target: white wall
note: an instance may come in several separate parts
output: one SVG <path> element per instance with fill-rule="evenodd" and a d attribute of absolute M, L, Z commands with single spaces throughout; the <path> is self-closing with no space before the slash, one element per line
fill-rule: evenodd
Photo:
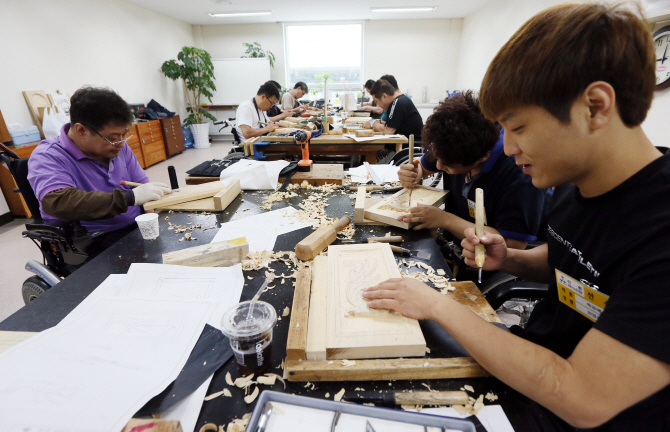
<path fill-rule="evenodd" d="M 185 105 L 182 84 L 166 79 L 159 70 L 164 61 L 175 57 L 184 45 L 194 45 L 191 25 L 119 0 L 3 0 L 0 27 L 0 56 L 2 63 L 0 70 L 0 108 L 7 123 L 34 124 L 21 91 L 27 90 L 44 90 L 48 93 L 58 90 L 71 94 L 83 85 L 105 86 L 117 91 L 128 103 L 148 103 L 152 97 L 168 108 L 184 115 Z"/>

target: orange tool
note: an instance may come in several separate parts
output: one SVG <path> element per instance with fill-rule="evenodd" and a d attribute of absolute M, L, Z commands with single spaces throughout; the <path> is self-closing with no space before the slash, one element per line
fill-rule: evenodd
<path fill-rule="evenodd" d="M 309 141 L 311 137 L 311 133 L 308 131 L 299 130 L 294 136 L 294 139 L 296 143 L 301 145 L 302 155 L 302 159 L 298 163 L 298 171 L 304 172 L 308 172 L 312 170 L 313 165 L 313 161 L 309 159 Z"/>

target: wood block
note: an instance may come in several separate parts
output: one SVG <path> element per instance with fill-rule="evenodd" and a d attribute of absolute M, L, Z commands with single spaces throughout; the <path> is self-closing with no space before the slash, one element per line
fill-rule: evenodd
<path fill-rule="evenodd" d="M 156 209 L 165 208 L 168 206 L 206 198 L 210 198 L 228 186 L 219 181 L 208 183 L 198 185 L 182 187 L 179 190 L 165 196 L 158 200 L 148 202 L 144 204 L 145 211 L 152 212 Z"/>
<path fill-rule="evenodd" d="M 323 314 L 327 307 L 328 260 L 328 256 L 316 256 L 312 268 L 312 280 L 309 307 L 306 353 L 306 360 L 326 360 L 326 321 Z"/>
<path fill-rule="evenodd" d="M 121 432 L 184 432 L 178 420 L 152 419 L 138 419 L 132 418 L 126 425 Z"/>
<path fill-rule="evenodd" d="M 286 134 L 290 133 L 295 132 L 302 129 L 292 127 L 294 128 L 288 127 L 284 127 L 286 128 L 280 128 L 276 129 L 268 134 L 269 135 L 273 135 Z"/>
<path fill-rule="evenodd" d="M 163 264 L 180 265 L 198 267 L 228 267 L 242 262 L 249 252 L 249 246 L 245 237 L 241 237 L 236 239 L 197 246 L 163 254 Z"/>
<path fill-rule="evenodd" d="M 382 201 L 383 197 L 375 197 L 367 198 L 366 196 L 365 201 L 365 209 L 369 209 L 370 208 L 379 202 Z M 387 225 L 383 222 L 381 222 L 364 218 L 362 222 L 356 222 L 356 225 L 362 225 L 360 226 L 369 225 Z"/>
<path fill-rule="evenodd" d="M 375 135 L 375 134 L 374 130 L 370 129 L 360 129 L 362 130 L 357 130 L 355 131 L 355 135 L 358 137 L 371 137 Z"/>
<path fill-rule="evenodd" d="M 417 321 L 389 311 L 369 309 L 362 295 L 363 289 L 388 279 L 401 277 L 394 257 L 389 244 L 373 243 L 349 245 L 330 246 L 328 250 L 328 272 L 327 341 L 327 359 L 347 359 L 413 357 L 425 355 L 426 342 Z"/>
<path fill-rule="evenodd" d="M 289 381 L 309 381 L 313 382 L 328 381 L 357 381 L 390 380 L 433 379 L 464 378 L 471 377 L 486 377 L 490 375 L 471 357 L 459 357 L 455 358 L 390 359 L 356 360 L 356 365 L 345 367 L 338 360 L 329 365 L 327 361 L 308 361 L 286 360 L 285 367 Z"/>
<path fill-rule="evenodd" d="M 233 179 L 228 185 L 225 189 L 223 189 L 215 195 L 214 194 L 213 200 L 216 211 L 223 211 L 241 192 L 240 179 Z"/>
<path fill-rule="evenodd" d="M 0 331 L 0 353 L 1 353 L 18 344 L 32 337 L 39 332 L 32 332 L 10 331 Z"/>
<path fill-rule="evenodd" d="M 365 208 L 366 192 L 367 194 L 366 188 L 362 187 L 358 189 L 355 203 L 354 214 L 354 220 L 356 224 L 363 223 L 365 218 Z"/>
<path fill-rule="evenodd" d="M 309 306 L 311 283 L 311 271 L 309 267 L 305 267 L 298 272 L 294 293 L 289 330 L 286 349 L 287 356 L 287 360 L 306 360 L 307 334 L 308 326 Z"/>
<path fill-rule="evenodd" d="M 410 228 L 411 224 L 397 220 L 398 216 L 409 213 L 409 192 L 406 188 L 389 197 L 384 199 L 380 202 L 365 211 L 365 218 L 385 223 L 389 225 L 395 226 L 406 229 Z M 444 190 L 422 186 L 418 186 L 413 189 L 412 196 L 412 206 L 419 204 L 437 206 L 443 202 L 448 192 Z"/>
<path fill-rule="evenodd" d="M 213 212 L 217 211 L 213 198 L 206 198 L 204 199 L 196 200 L 155 209 L 153 210 L 156 212 L 166 211 L 170 210 L 177 211 L 204 211 Z"/>
<path fill-rule="evenodd" d="M 329 132 L 329 135 L 343 135 L 344 132 L 343 129 L 334 129 Z"/>
<path fill-rule="evenodd" d="M 45 138 L 42 128 L 42 121 L 38 111 L 38 107 L 45 107 L 50 106 L 50 102 L 45 91 L 41 90 L 35 91 L 22 91 L 23 94 L 29 109 L 32 118 L 35 124 L 38 128 L 40 132 L 41 137 Z"/>
<path fill-rule="evenodd" d="M 347 118 L 342 120 L 342 123 L 347 124 L 362 124 L 370 120 L 370 118 L 368 117 L 349 117 Z"/>

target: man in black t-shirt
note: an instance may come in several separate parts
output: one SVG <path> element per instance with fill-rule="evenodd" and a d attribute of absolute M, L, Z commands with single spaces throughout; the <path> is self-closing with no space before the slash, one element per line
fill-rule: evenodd
<path fill-rule="evenodd" d="M 389 280 L 364 292 L 370 307 L 392 309 L 412 318 L 437 320 L 485 370 L 528 397 L 523 422 L 537 430 L 574 430 L 578 428 L 596 428 L 600 431 L 670 431 L 670 303 L 670 199 L 670 156 L 662 156 L 640 128 L 654 97 L 656 56 L 651 36 L 641 13 L 604 3 L 555 6 L 538 14 L 522 26 L 494 58 L 482 82 L 480 101 L 483 114 L 505 127 L 504 152 L 511 155 L 539 188 L 557 186 L 548 223 L 548 245 L 524 251 L 508 249 L 502 236 L 487 231 L 480 239 L 468 228 L 462 244 L 467 264 L 474 267 L 474 245 L 486 245 L 485 270 L 502 270 L 523 278 L 549 283 L 548 297 L 537 305 L 525 329 L 508 333 L 482 320 L 466 307 L 411 278 Z"/>
<path fill-rule="evenodd" d="M 378 120 L 371 124 L 372 129 L 378 132 L 382 132 L 386 135 L 399 134 L 408 137 L 413 134 L 416 141 L 421 140 L 421 131 L 423 124 L 421 116 L 411 100 L 392 85 L 388 81 L 379 79 L 373 86 L 370 93 L 377 105 L 388 111 L 388 119 L 385 124 Z"/>

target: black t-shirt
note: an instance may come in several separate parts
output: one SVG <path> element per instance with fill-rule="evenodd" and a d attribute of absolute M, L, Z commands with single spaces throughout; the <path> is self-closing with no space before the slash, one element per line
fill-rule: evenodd
<path fill-rule="evenodd" d="M 421 140 L 421 133 L 423 126 L 423 121 L 418 111 L 410 98 L 403 94 L 393 100 L 387 110 L 388 119 L 385 126 L 396 129 L 396 133 L 408 137 L 413 134 L 416 141 Z"/>
<path fill-rule="evenodd" d="M 527 242 L 535 241 L 541 223 L 546 190 L 536 188 L 532 183 L 531 177 L 523 173 L 522 169 L 516 165 L 514 158 L 506 156 L 503 151 L 503 134 L 502 130 L 499 140 L 492 150 L 480 173 L 470 182 L 466 197 L 464 193 L 466 175 L 449 175 L 444 173 L 444 188 L 450 191 L 445 202 L 445 210 L 469 222 L 475 223 L 475 192 L 477 188 L 483 188 L 486 225 L 495 228 L 506 238 Z M 437 171 L 435 161 L 429 152 L 422 157 L 421 163 L 427 169 L 433 172 Z"/>
<path fill-rule="evenodd" d="M 550 267 L 567 275 L 584 285 L 596 285 L 600 292 L 609 296 L 604 309 L 595 323 L 560 301 L 556 277 L 550 282 L 548 297 L 536 305 L 525 329 L 516 333 L 567 358 L 588 331 L 592 327 L 629 346 L 666 364 L 670 364 L 670 202 L 670 156 L 664 156 L 654 161 L 620 185 L 605 194 L 592 198 L 583 198 L 575 185 L 564 185 L 555 189 L 548 227 L 548 259 Z M 643 430 L 648 431 L 670 431 L 670 385 L 655 394 L 624 411 L 598 430 L 615 431 Z"/>

